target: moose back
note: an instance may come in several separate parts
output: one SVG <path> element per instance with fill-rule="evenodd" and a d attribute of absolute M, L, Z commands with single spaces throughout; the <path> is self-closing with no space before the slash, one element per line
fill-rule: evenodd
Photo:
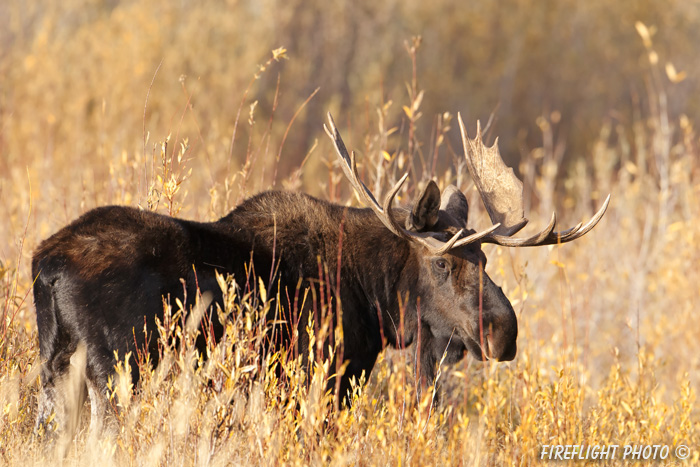
<path fill-rule="evenodd" d="M 343 171 L 366 208 L 352 208 L 323 201 L 301 193 L 267 191 L 250 198 L 217 222 L 205 223 L 183 220 L 127 207 L 103 207 L 92 210 L 44 241 L 34 254 L 32 267 L 41 361 L 41 387 L 36 427 L 59 428 L 65 421 L 66 396 L 58 384 L 68 371 L 70 359 L 80 344 L 86 347 L 85 377 L 92 408 L 90 431 L 99 430 L 107 410 L 107 379 L 115 373 L 115 350 L 121 357 L 138 347 L 147 348 L 154 362 L 158 357 L 157 339 L 147 340 L 142 329 L 155 329 L 155 318 L 162 315 L 164 298 L 194 297 L 198 290 L 211 293 L 216 304 L 222 301 L 216 273 L 231 274 L 240 288 L 251 288 L 251 271 L 274 287 L 267 296 L 283 298 L 275 305 L 285 318 L 297 314 L 302 327 L 315 309 L 310 300 L 296 310 L 290 297 L 300 290 L 319 288 L 319 260 L 326 270 L 340 275 L 324 286 L 330 291 L 329 312 L 343 326 L 345 371 L 337 382 L 341 396 L 346 394 L 352 378 L 370 372 L 385 340 L 392 347 L 408 346 L 421 336 L 420 372 L 431 383 L 439 361 L 456 362 L 468 351 L 476 359 L 512 360 L 516 356 L 517 320 L 508 298 L 484 271 L 486 260 L 480 245 L 487 242 L 514 247 L 564 243 L 580 237 L 594 227 L 603 215 L 610 198 L 588 223 L 563 232 L 554 232 L 555 216 L 543 231 L 529 238 L 512 238 L 527 222 L 523 214 L 522 184 L 503 163 L 496 147 L 485 147 L 479 129 L 475 139 L 469 139 L 459 117 L 468 168 L 494 225 L 478 233 L 468 228 L 468 205 L 465 195 L 452 185 L 441 191 L 431 180 L 406 211 L 391 207 L 407 176 L 403 176 L 380 205 L 358 176 L 354 153 L 348 153 L 329 113 L 329 128 L 325 128 L 334 145 Z M 212 306 L 206 316 L 208 338 L 218 339 L 224 331 Z M 292 333 L 283 331 L 275 342 L 283 346 Z M 308 345 L 308 338 L 299 337 L 300 354 Z M 396 325 L 404 322 L 401 337 Z M 138 370 L 134 367 L 133 380 L 138 381 Z"/>

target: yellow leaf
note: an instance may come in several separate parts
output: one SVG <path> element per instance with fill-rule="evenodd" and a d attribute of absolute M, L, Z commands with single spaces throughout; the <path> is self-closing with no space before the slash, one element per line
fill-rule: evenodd
<path fill-rule="evenodd" d="M 403 108 L 403 109 L 405 113 L 408 117 L 410 120 L 412 117 L 412 110 L 408 107 L 404 105 Z"/>
<path fill-rule="evenodd" d="M 630 416 L 633 416 L 634 414 L 631 408 L 624 400 L 620 400 L 620 403 L 625 410 L 625 411 L 629 413 Z"/>
<path fill-rule="evenodd" d="M 421 90 L 412 104 L 412 107 L 414 111 L 418 110 L 422 102 L 422 100 L 424 96 L 424 92 L 425 91 Z"/>
<path fill-rule="evenodd" d="M 656 65 L 658 62 L 658 54 L 654 51 L 650 51 L 649 54 L 649 60 L 652 65 Z"/>
<path fill-rule="evenodd" d="M 668 232 L 671 233 L 683 230 L 684 228 L 684 222 L 680 221 L 679 221 L 672 224 L 668 227 Z"/>
<path fill-rule="evenodd" d="M 264 285 L 264 283 L 261 277 L 259 277 L 259 286 L 261 299 L 263 303 L 267 302 L 266 289 Z"/>
<path fill-rule="evenodd" d="M 649 48 L 652 44 L 651 39 L 651 34 L 649 30 L 646 25 L 639 21 L 638 20 L 635 24 L 638 33 L 642 39 L 645 47 Z"/>
<path fill-rule="evenodd" d="M 670 81 L 674 83 L 678 83 L 684 80 L 687 76 L 684 71 L 678 73 L 672 63 L 667 63 L 665 69 L 667 75 Z"/>
<path fill-rule="evenodd" d="M 287 51 L 285 47 L 280 47 L 276 49 L 275 48 L 272 52 L 274 60 L 278 61 L 281 59 L 288 59 L 287 54 L 286 56 Z"/>

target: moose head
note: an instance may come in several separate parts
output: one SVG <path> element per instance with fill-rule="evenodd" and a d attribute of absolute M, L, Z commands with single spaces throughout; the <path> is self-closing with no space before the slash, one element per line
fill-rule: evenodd
<path fill-rule="evenodd" d="M 509 300 L 485 272 L 486 258 L 481 248 L 482 243 L 490 243 L 511 247 L 537 246 L 566 243 L 579 238 L 596 226 L 608 207 L 610 195 L 590 221 L 564 231 L 555 231 L 556 219 L 554 213 L 546 229 L 528 238 L 513 238 L 529 221 L 524 217 L 523 186 L 512 170 L 505 165 L 499 153 L 496 141 L 490 148 L 484 144 L 479 124 L 475 138 L 469 138 L 460 114 L 458 118 L 468 169 L 492 222 L 490 227 L 477 232 L 468 227 L 469 207 L 465 196 L 455 185 L 450 185 L 441 193 L 434 181 L 429 182 L 401 223 L 402 212 L 392 207 L 393 201 L 409 176 L 406 172 L 390 190 L 381 205 L 359 177 L 354 151 L 349 154 L 329 112 L 326 131 L 333 142 L 343 170 L 360 200 L 371 209 L 384 226 L 393 234 L 409 243 L 416 274 L 403 276 L 401 290 L 408 290 L 416 299 L 415 305 L 421 309 L 420 325 L 429 344 L 421 356 L 423 374 L 433 375 L 435 363 L 446 356 L 448 361 L 459 360 L 465 349 L 478 359 L 512 360 L 516 355 L 517 319 Z"/>

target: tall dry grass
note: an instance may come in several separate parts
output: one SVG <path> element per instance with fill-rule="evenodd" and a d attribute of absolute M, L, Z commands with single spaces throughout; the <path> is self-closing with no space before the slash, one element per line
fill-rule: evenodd
<path fill-rule="evenodd" d="M 367 384 L 356 389 L 351 409 L 336 410 L 332 397 L 323 393 L 329 363 L 304 368 L 293 354 L 260 355 L 258 317 L 268 305 L 228 300 L 226 338 L 203 359 L 192 347 L 192 331 L 176 318 L 162 322 L 163 360 L 156 369 L 133 354 L 119 366 L 119 374 L 128 374 L 128 365 L 142 365 L 143 379 L 137 389 L 118 377 L 111 387 L 115 415 L 111 435 L 95 441 L 86 431 L 87 410 L 81 412 L 76 436 L 60 444 L 69 462 L 84 464 L 467 464 L 537 464 L 542 444 L 687 444 L 694 452 L 690 464 L 700 461 L 698 314 L 700 182 L 693 65 L 682 60 L 694 11 L 680 3 L 672 7 L 589 4 L 585 7 L 565 4 L 535 17 L 513 14 L 533 7 L 532 2 L 514 1 L 508 7 L 470 6 L 471 15 L 458 15 L 447 1 L 428 11 L 413 2 L 374 4 L 355 9 L 336 4 L 257 2 L 150 3 L 124 2 L 3 3 L 0 108 L 0 302 L 0 460 L 8 465 L 52 463 L 56 454 L 33 437 L 39 362 L 28 263 L 38 242 L 92 207 L 116 202 L 203 221 L 220 217 L 247 195 L 269 188 L 301 189 L 337 202 L 354 202 L 320 127 L 326 110 L 332 110 L 361 157 L 363 175 L 377 193 L 409 169 L 412 183 L 399 197 L 404 204 L 429 177 L 458 185 L 469 195 L 473 222 L 484 227 L 487 218 L 465 172 L 450 111 L 463 110 L 470 122 L 486 117 L 505 95 L 492 135 L 529 127 L 527 137 L 511 136 L 504 149 L 526 181 L 526 203 L 533 231 L 557 209 L 562 227 L 588 217 L 609 192 L 613 203 L 600 225 L 584 238 L 561 247 L 515 250 L 485 245 L 490 276 L 502 286 L 520 317 L 519 354 L 513 363 L 480 365 L 468 359 L 440 373 L 446 400 L 436 407 L 430 392 L 417 395 L 412 350 L 383 352 Z M 558 67 L 569 87 L 557 88 L 544 51 L 532 69 L 521 64 L 527 50 L 557 51 L 567 39 L 580 46 Z M 602 27 L 601 37 L 566 35 L 559 22 L 573 12 L 584 31 L 619 12 L 633 40 Z M 520 81 L 494 80 L 520 69 L 544 78 L 535 115 Z M 607 73 L 607 82 L 575 74 L 600 53 L 614 73 Z M 512 46 L 502 58 L 473 45 L 478 38 L 496 51 L 499 39 Z M 629 76 L 637 83 L 629 107 L 618 103 L 630 83 Z M 658 16 L 660 33 L 633 21 Z M 443 28 L 431 27 L 438 14 L 451 12 Z M 628 38 L 618 48 L 599 45 L 611 38 Z M 439 50 L 453 47 L 469 61 Z M 470 60 L 490 67 L 465 69 Z M 583 115 L 570 110 L 573 105 L 587 106 Z M 538 36 L 546 29 L 559 39 Z M 410 36 L 425 31 L 422 43 Z M 165 316 L 180 316 L 176 305 Z M 667 28 L 680 14 L 684 21 Z M 477 18 L 491 18 L 487 28 Z M 183 346 L 169 345 L 179 336 Z"/>

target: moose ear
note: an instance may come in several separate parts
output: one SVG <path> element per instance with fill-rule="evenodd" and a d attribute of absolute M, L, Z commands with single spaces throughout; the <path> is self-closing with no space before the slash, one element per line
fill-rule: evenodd
<path fill-rule="evenodd" d="M 438 215 L 440 207 L 440 191 L 435 182 L 431 180 L 423 190 L 419 198 L 415 203 L 410 214 L 406 220 L 406 227 L 408 230 L 419 231 L 429 230 L 434 227 L 438 220 Z"/>
<path fill-rule="evenodd" d="M 459 228 L 467 226 L 469 208 L 467 200 L 464 194 L 454 185 L 449 185 L 443 192 L 441 197 L 440 210 L 448 214 L 451 218 L 446 222 L 449 224 Z"/>

